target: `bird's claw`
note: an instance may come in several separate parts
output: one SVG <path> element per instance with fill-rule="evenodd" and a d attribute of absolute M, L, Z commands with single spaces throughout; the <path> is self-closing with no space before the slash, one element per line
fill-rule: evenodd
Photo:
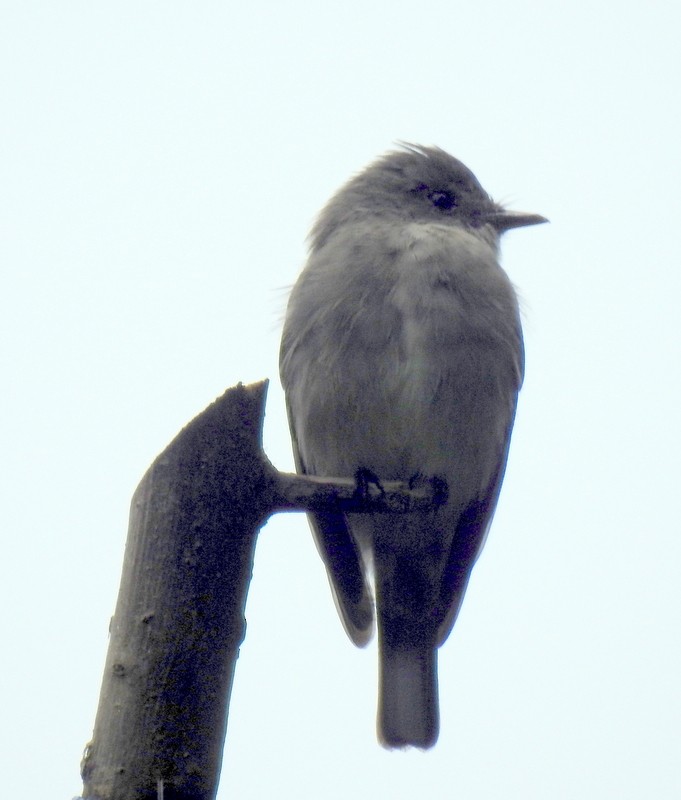
<path fill-rule="evenodd" d="M 432 492 L 432 502 L 435 507 L 446 504 L 448 497 L 448 484 L 446 479 L 441 476 L 426 476 L 421 473 L 415 473 L 409 480 L 409 489 L 414 490 L 421 487 L 429 486 Z"/>
<path fill-rule="evenodd" d="M 355 480 L 356 484 L 354 492 L 354 498 L 360 501 L 366 501 L 370 499 L 370 485 L 373 484 L 378 490 L 381 498 L 385 496 L 385 492 L 377 475 L 371 470 L 364 468 L 359 468 L 355 474 Z"/>

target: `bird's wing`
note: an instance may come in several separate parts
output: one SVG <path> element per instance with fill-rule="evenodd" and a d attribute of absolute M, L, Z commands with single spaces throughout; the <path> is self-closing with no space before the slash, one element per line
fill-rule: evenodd
<path fill-rule="evenodd" d="M 371 638 L 373 631 L 373 600 L 363 573 L 361 559 L 357 546 L 350 532 L 344 514 L 332 513 L 316 513 L 307 515 L 317 548 L 326 567 L 334 601 L 344 627 L 350 639 L 359 647 L 365 646 Z M 307 471 L 299 450 L 294 423 L 288 402 L 287 408 L 296 468 L 299 473 L 306 475 Z"/>
<path fill-rule="evenodd" d="M 496 507 L 506 467 L 515 412 L 514 407 L 508 427 L 504 447 L 500 453 L 497 468 L 483 496 L 470 503 L 459 517 L 442 579 L 439 603 L 442 619 L 439 625 L 437 643 L 440 647 L 447 638 L 453 626 L 460 608 L 472 569 L 484 545 Z"/>

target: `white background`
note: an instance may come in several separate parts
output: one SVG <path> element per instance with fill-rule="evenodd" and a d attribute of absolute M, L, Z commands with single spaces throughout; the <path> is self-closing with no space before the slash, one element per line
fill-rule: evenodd
<path fill-rule="evenodd" d="M 318 209 L 349 176 L 400 139 L 441 146 L 467 163 L 496 200 L 550 217 L 552 224 L 507 234 L 502 261 L 523 297 L 527 368 L 507 476 L 495 522 L 454 632 L 440 654 L 442 734 L 434 751 L 385 752 L 375 741 L 376 651 L 354 649 L 342 631 L 303 515 L 279 516 L 262 530 L 247 611 L 248 633 L 236 675 L 219 798 L 335 799 L 449 797 L 471 800 L 612 800 L 681 797 L 679 593 L 679 296 L 681 11 L 675 2 L 398 2 L 47 2 L 5 0 L 0 11 L 0 305 L 3 389 L 2 436 L 1 753 L 4 797 L 69 798 L 81 791 L 77 765 L 92 728 L 125 541 L 129 498 L 146 468 L 183 425 L 230 385 L 270 377 L 265 449 L 279 468 L 293 468 L 276 363 L 285 294 L 305 259 L 305 236 Z"/>

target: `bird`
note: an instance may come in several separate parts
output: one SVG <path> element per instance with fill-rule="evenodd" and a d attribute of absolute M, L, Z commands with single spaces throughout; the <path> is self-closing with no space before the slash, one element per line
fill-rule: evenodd
<path fill-rule="evenodd" d="M 317 476 L 373 476 L 378 482 L 440 480 L 446 487 L 446 502 L 431 510 L 402 513 L 354 513 L 318 512 L 308 515 L 314 539 L 327 571 L 336 607 L 348 636 L 359 647 L 365 646 L 377 628 L 379 665 L 378 739 L 385 748 L 432 748 L 439 735 L 437 652 L 450 633 L 460 608 L 474 564 L 484 544 L 500 492 L 524 369 L 524 350 L 517 292 L 499 263 L 499 239 L 509 229 L 547 222 L 541 215 L 509 210 L 493 201 L 466 165 L 438 147 L 401 143 L 354 176 L 327 202 L 309 235 L 309 257 L 288 298 L 281 341 L 280 366 L 297 472 Z"/>

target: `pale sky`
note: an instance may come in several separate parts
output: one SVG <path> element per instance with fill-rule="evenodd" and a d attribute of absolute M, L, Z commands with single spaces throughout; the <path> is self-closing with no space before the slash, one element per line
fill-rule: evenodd
<path fill-rule="evenodd" d="M 318 210 L 348 177 L 399 140 L 440 145 L 469 166 L 496 200 L 550 217 L 551 224 L 506 234 L 502 262 L 523 298 L 527 370 L 500 507 L 453 633 L 440 652 L 441 737 L 433 751 L 384 752 L 375 739 L 376 647 L 356 650 L 342 631 L 304 515 L 281 515 L 262 529 L 247 610 L 248 632 L 236 673 L 220 792 L 221 800 L 453 797 L 462 800 L 670 800 L 681 796 L 681 702 L 679 472 L 680 339 L 680 7 L 674 2 L 355 2 L 40 2 L 5 0 L 0 13 L 0 232 L 2 363 L 7 382 L 1 424 L 3 523 L 0 641 L 5 645 L 0 693 L 4 797 L 70 798 L 80 793 L 79 759 L 93 726 L 124 547 L 130 498 L 142 474 L 180 429 L 228 386 L 270 377 L 265 444 L 270 459 L 283 470 L 293 466 L 276 360 L 286 293 L 305 260 L 305 237 Z"/>

